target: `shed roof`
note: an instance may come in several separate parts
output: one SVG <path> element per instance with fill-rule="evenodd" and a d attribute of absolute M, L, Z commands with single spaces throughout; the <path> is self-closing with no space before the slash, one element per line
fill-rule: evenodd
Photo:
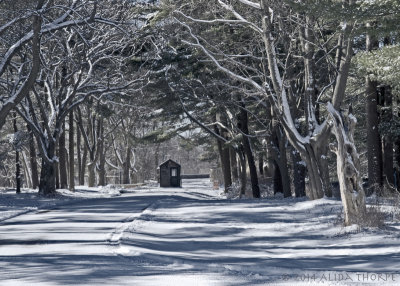
<path fill-rule="evenodd" d="M 160 166 L 167 164 L 167 163 L 171 162 L 179 166 L 180 166 L 180 164 L 170 159 L 168 159 L 168 160 L 160 164 Z"/>

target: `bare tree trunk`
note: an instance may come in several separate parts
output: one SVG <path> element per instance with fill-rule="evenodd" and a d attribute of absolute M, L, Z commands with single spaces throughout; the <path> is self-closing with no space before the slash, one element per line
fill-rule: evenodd
<path fill-rule="evenodd" d="M 29 169 L 30 169 L 28 163 L 27 157 L 25 151 L 22 151 L 22 158 L 24 173 L 25 177 L 25 181 L 27 185 L 28 188 L 32 188 L 32 180 L 31 175 Z"/>
<path fill-rule="evenodd" d="M 157 170 L 160 164 L 159 159 L 159 155 L 160 143 L 157 143 L 156 148 L 154 159 L 155 161 L 155 166 L 154 171 L 155 169 L 155 174 L 154 179 L 157 180 L 158 180 L 159 175 L 157 171 Z"/>
<path fill-rule="evenodd" d="M 286 150 L 287 152 L 287 145 L 288 147 L 287 139 L 285 135 L 281 129 L 279 129 L 281 128 L 277 129 L 278 134 L 277 135 L 279 142 L 279 158 L 277 158 L 278 164 L 278 165 L 280 172 L 282 184 L 282 189 L 284 197 L 291 197 L 292 195 L 290 185 L 290 180 L 288 164 Z"/>
<path fill-rule="evenodd" d="M 99 180 L 98 185 L 101 186 L 105 186 L 106 184 L 106 171 L 105 167 L 106 159 L 106 151 L 104 147 L 104 143 L 102 140 L 99 144 L 100 151 L 99 164 Z"/>
<path fill-rule="evenodd" d="M 375 191 L 380 192 L 382 185 L 382 158 L 381 139 L 378 127 L 379 123 L 378 104 L 377 84 L 374 82 L 367 75 L 365 84 L 366 94 L 366 118 L 367 140 L 368 177 L 368 187 L 367 194 L 370 195 Z M 366 50 L 370 51 L 377 47 L 378 43 L 370 34 L 367 34 L 366 43 Z M 370 27 L 369 23 L 366 27 Z"/>
<path fill-rule="evenodd" d="M 126 149 L 126 152 L 125 161 L 123 164 L 123 184 L 130 184 L 130 171 L 131 165 L 130 167 L 131 155 L 131 147 L 128 145 Z"/>
<path fill-rule="evenodd" d="M 367 76 L 366 83 L 366 111 L 367 119 L 366 117 L 367 141 L 367 147 L 368 169 L 368 194 L 372 194 L 375 190 L 379 192 L 381 188 L 382 184 L 382 153 L 380 136 L 378 128 L 379 120 L 377 108 L 377 102 L 376 83 L 372 82 Z"/>
<path fill-rule="evenodd" d="M 91 163 L 88 164 L 88 187 L 94 187 L 96 184 L 96 171 L 95 173 L 96 166 L 96 162 L 92 161 L 92 159 L 91 158 Z"/>
<path fill-rule="evenodd" d="M 304 106 L 307 130 L 314 130 L 319 122 L 318 115 L 319 117 L 319 112 L 317 113 L 315 106 L 316 106 L 317 94 L 315 75 L 315 58 L 314 60 L 315 53 L 313 44 L 315 41 L 314 35 L 312 29 L 315 24 L 311 17 L 307 16 L 306 19 L 306 24 L 303 30 L 302 28 L 302 48 L 304 55 L 305 76 L 304 77 Z M 326 158 L 328 150 L 326 146 L 322 145 L 316 145 L 317 148 L 312 148 L 315 154 L 312 156 L 317 160 L 316 164 L 319 170 L 319 176 L 321 177 L 323 190 L 326 196 L 331 197 L 332 193 L 329 180 L 328 165 Z"/>
<path fill-rule="evenodd" d="M 221 152 L 221 160 L 223 172 L 224 182 L 225 192 L 226 192 L 231 188 L 232 184 L 231 174 L 230 165 L 230 161 L 229 148 L 227 147 L 222 146 Z"/>
<path fill-rule="evenodd" d="M 305 163 L 301 158 L 299 153 L 293 148 L 292 149 L 291 153 L 293 168 L 293 180 L 295 196 L 298 197 L 302 197 L 306 195 L 305 192 L 305 174 L 306 172 Z"/>
<path fill-rule="evenodd" d="M 43 159 L 42 164 L 39 187 L 39 194 L 47 195 L 51 195 L 55 194 L 56 190 L 55 179 L 56 179 L 55 172 L 56 174 L 56 169 L 54 165 L 54 163 L 49 163 Z"/>
<path fill-rule="evenodd" d="M 280 169 L 276 161 L 274 161 L 274 171 L 275 169 L 273 180 L 273 184 L 274 194 L 281 193 L 283 193 L 282 178 L 282 176 L 280 172 Z"/>
<path fill-rule="evenodd" d="M 56 176 L 57 170 L 54 161 L 50 162 L 46 161 L 43 157 L 42 162 L 42 164 L 40 177 L 39 188 L 39 194 L 45 195 L 46 196 L 50 196 L 55 194 L 56 190 Z M 55 154 L 55 150 L 56 148 L 53 142 L 49 142 L 49 145 L 47 149 L 47 157 L 49 158 L 53 158 Z"/>
<path fill-rule="evenodd" d="M 249 133 L 248 124 L 248 116 L 247 111 L 244 109 L 245 107 L 243 103 L 241 108 L 238 121 L 239 125 L 238 126 L 242 133 L 242 142 L 246 156 L 250 172 L 250 179 L 251 179 L 253 198 L 260 198 L 260 191 L 258 181 L 258 177 L 257 170 L 252 150 L 250 141 L 248 137 Z"/>
<path fill-rule="evenodd" d="M 81 177 L 82 179 L 82 164 L 81 147 L 81 132 L 77 125 L 76 131 L 77 139 L 76 148 L 77 146 L 77 157 L 78 175 L 78 183 L 79 185 L 83 185 L 82 182 Z"/>
<path fill-rule="evenodd" d="M 243 151 L 239 151 L 240 170 L 240 197 L 242 197 L 246 195 L 247 179 L 246 163 L 246 159 L 245 155 Z"/>
<path fill-rule="evenodd" d="M 313 146 L 309 144 L 305 144 L 306 149 L 302 156 L 304 161 L 306 162 L 307 169 L 308 183 L 307 196 L 312 200 L 322 198 L 324 194 L 324 190 L 329 186 L 325 186 L 323 179 L 321 175 L 323 171 L 322 170 L 322 166 L 319 165 L 318 157 L 321 156 L 321 153 L 315 152 Z"/>
<path fill-rule="evenodd" d="M 264 162 L 263 158 L 264 156 L 262 152 L 260 152 L 259 155 L 258 162 L 258 166 L 259 174 L 262 176 L 264 173 Z"/>
<path fill-rule="evenodd" d="M 332 145 L 331 149 L 337 154 L 337 170 L 343 207 L 344 211 L 345 225 L 359 224 L 366 214 L 366 209 L 365 194 L 362 186 L 362 182 L 360 174 L 360 165 L 358 153 L 355 147 L 353 135 L 354 133 L 356 121 L 355 117 L 350 113 L 345 122 L 338 112 L 334 108 L 329 102 L 328 109 L 333 120 L 333 132 L 335 135 L 337 142 L 336 146 Z"/>
<path fill-rule="evenodd" d="M 236 152 L 233 148 L 229 148 L 230 156 L 231 169 L 232 177 L 233 181 L 237 181 L 239 179 L 238 170 L 238 165 L 236 156 Z"/>
<path fill-rule="evenodd" d="M 69 189 L 72 193 L 75 189 L 75 166 L 74 137 L 74 114 L 72 110 L 71 110 L 69 114 Z"/>
<path fill-rule="evenodd" d="M 60 177 L 60 188 L 63 189 L 67 189 L 68 187 L 67 165 L 66 163 L 67 159 L 66 148 L 65 124 L 63 122 L 62 127 L 62 131 L 59 138 L 59 160 L 58 165 Z"/>
<path fill-rule="evenodd" d="M 29 148 L 30 164 L 31 174 L 32 184 L 32 188 L 35 189 L 39 186 L 38 167 L 37 168 L 36 154 L 35 143 L 35 139 L 32 132 L 30 127 L 27 124 L 27 129 L 29 133 Z"/>
<path fill-rule="evenodd" d="M 60 183 L 59 176 L 60 178 L 59 173 L 58 162 L 56 162 L 52 164 L 54 166 L 55 170 L 54 169 L 55 175 L 55 182 L 56 186 L 55 184 L 56 189 L 60 189 Z M 54 147 L 55 151 L 57 157 L 59 158 L 59 152 L 58 148 Z M 42 166 L 44 166 L 43 162 L 42 161 Z M 42 171 L 41 173 L 41 178 L 42 176 Z"/>
<path fill-rule="evenodd" d="M 95 157 L 96 157 L 96 155 L 93 149 L 89 152 L 89 163 L 87 164 L 88 172 L 88 187 L 94 187 L 96 184 L 96 165 L 97 161 Z"/>
<path fill-rule="evenodd" d="M 395 160 L 395 180 L 394 184 L 398 191 L 400 192 L 400 140 L 396 140 L 394 144 L 395 148 L 394 156 Z"/>
<path fill-rule="evenodd" d="M 221 166 L 223 173 L 224 182 L 224 186 L 225 192 L 228 192 L 232 185 L 231 173 L 230 166 L 230 161 L 229 148 L 225 146 L 223 146 L 223 142 L 217 139 L 217 143 L 219 154 L 220 154 Z M 216 125 L 215 128 L 215 133 L 224 137 L 222 133 Z"/>
<path fill-rule="evenodd" d="M 16 154 L 15 158 L 16 168 L 15 178 L 16 180 L 16 193 L 20 193 L 21 191 L 21 180 L 20 161 L 20 151 L 18 146 L 19 144 L 19 142 L 17 142 L 17 145 L 15 150 Z M 14 114 L 13 125 L 15 135 L 17 134 L 18 130 L 16 116 L 16 114 Z"/>
<path fill-rule="evenodd" d="M 394 174 L 393 155 L 394 157 L 393 148 L 393 143 L 392 139 L 390 135 L 384 135 L 382 139 L 383 147 L 383 172 L 385 179 L 384 183 L 388 184 L 392 187 L 394 184 Z M 381 120 L 386 123 L 390 123 L 393 119 L 392 100 L 392 96 L 391 89 L 389 86 L 381 87 L 381 95 L 384 100 L 384 107 Z"/>
<path fill-rule="evenodd" d="M 88 149 L 86 145 L 87 144 L 83 144 L 83 154 L 81 164 L 81 171 L 79 175 L 79 183 L 80 185 L 84 185 L 85 183 L 85 176 L 87 164 L 88 150 Z"/>

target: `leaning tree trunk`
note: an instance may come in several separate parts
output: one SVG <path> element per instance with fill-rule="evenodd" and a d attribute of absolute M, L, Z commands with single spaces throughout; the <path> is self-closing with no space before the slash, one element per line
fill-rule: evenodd
<path fill-rule="evenodd" d="M 360 163 L 358 154 L 355 146 L 353 137 L 356 121 L 355 117 L 351 114 L 349 114 L 344 123 L 343 119 L 330 103 L 328 103 L 328 110 L 333 120 L 333 132 L 337 141 L 337 146 L 331 145 L 332 151 L 336 153 L 337 159 L 337 171 L 344 212 L 344 221 L 346 226 L 360 223 L 365 216 L 366 210 L 365 194 L 362 186 L 362 182 L 360 174 Z"/>
<path fill-rule="evenodd" d="M 238 126 L 242 133 L 242 142 L 246 156 L 248 165 L 249 166 L 251 183 L 252 189 L 252 193 L 254 198 L 260 198 L 260 191 L 258 182 L 258 178 L 257 169 L 252 150 L 250 141 L 248 137 L 249 133 L 248 124 L 248 116 L 247 112 L 243 103 L 242 104 L 238 120 Z"/>
<path fill-rule="evenodd" d="M 25 177 L 25 181 L 26 183 L 28 188 L 32 188 L 32 180 L 31 175 L 29 169 L 30 169 L 28 163 L 27 157 L 25 151 L 23 151 L 22 154 L 22 160 L 24 172 Z"/>

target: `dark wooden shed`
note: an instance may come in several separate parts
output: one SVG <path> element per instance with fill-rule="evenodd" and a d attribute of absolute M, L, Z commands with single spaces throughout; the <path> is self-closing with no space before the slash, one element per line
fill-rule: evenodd
<path fill-rule="evenodd" d="M 165 162 L 160 165 L 160 187 L 181 187 L 181 166 L 177 163 L 169 159 Z"/>

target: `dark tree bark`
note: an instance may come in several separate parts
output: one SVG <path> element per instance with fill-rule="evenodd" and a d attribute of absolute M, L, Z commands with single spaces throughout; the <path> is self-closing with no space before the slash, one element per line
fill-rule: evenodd
<path fill-rule="evenodd" d="M 240 168 L 240 197 L 241 197 L 245 196 L 246 192 L 247 182 L 246 160 L 246 157 L 242 149 L 243 149 L 241 146 L 240 150 L 241 149 L 238 154 L 239 154 Z"/>
<path fill-rule="evenodd" d="M 306 171 L 305 164 L 302 160 L 299 153 L 293 148 L 292 147 L 291 155 L 293 167 L 293 176 L 294 192 L 296 197 L 301 197 L 306 196 L 305 189 L 305 175 Z"/>
<path fill-rule="evenodd" d="M 40 177 L 39 190 L 39 194 L 45 195 L 46 196 L 50 196 L 55 194 L 56 190 L 56 174 L 57 172 L 56 165 L 53 160 L 50 162 L 44 159 L 42 159 L 42 164 Z M 49 142 L 48 146 L 47 151 L 48 158 L 53 158 L 55 154 L 55 146 L 53 142 Z"/>
<path fill-rule="evenodd" d="M 87 165 L 88 149 L 86 145 L 87 144 L 83 144 L 83 154 L 81 162 L 81 172 L 79 176 L 79 183 L 80 185 L 84 185 L 85 183 L 85 177 L 86 169 Z"/>
<path fill-rule="evenodd" d="M 16 193 L 20 193 L 21 191 L 21 179 L 20 160 L 20 153 L 18 145 L 15 151 L 16 151 L 15 161 L 16 165 L 16 171 L 15 175 L 16 183 Z M 18 131 L 16 116 L 16 114 L 14 114 L 13 125 L 14 133 L 16 134 Z"/>
<path fill-rule="evenodd" d="M 279 141 L 278 145 L 279 147 L 279 156 L 277 159 L 277 161 L 281 177 L 282 187 L 283 194 L 285 198 L 287 197 L 291 197 L 292 195 L 290 186 L 288 162 L 287 159 L 287 155 L 286 153 L 288 144 L 287 139 L 283 132 L 279 127 L 276 131 L 278 132 L 276 136 Z"/>
<path fill-rule="evenodd" d="M 67 189 L 68 187 L 67 165 L 67 157 L 66 146 L 65 125 L 63 122 L 62 127 L 62 131 L 59 138 L 59 160 L 58 164 L 59 172 L 60 178 L 59 176 L 60 188 L 63 189 Z"/>
<path fill-rule="evenodd" d="M 266 110 L 267 112 L 267 118 L 270 119 L 270 131 L 266 139 L 267 142 L 266 147 L 266 176 L 272 179 L 274 190 L 274 194 L 279 192 L 283 193 L 285 197 L 291 196 L 290 182 L 289 179 L 288 166 L 286 152 L 287 144 L 287 138 L 286 134 L 282 130 L 279 121 L 277 121 L 274 115 L 274 112 L 269 105 Z M 279 182 L 276 180 L 282 180 Z"/>
<path fill-rule="evenodd" d="M 105 166 L 106 162 L 106 150 L 104 147 L 104 141 L 102 140 L 99 144 L 99 149 L 100 147 L 99 153 L 100 151 L 99 164 L 98 185 L 101 186 L 105 186 L 106 184 L 106 170 Z"/>
<path fill-rule="evenodd" d="M 74 138 L 74 114 L 72 110 L 71 109 L 69 116 L 69 190 L 73 192 L 75 189 L 75 165 Z"/>
<path fill-rule="evenodd" d="M 224 188 L 225 192 L 228 192 L 232 185 L 231 173 L 230 166 L 230 161 L 229 148 L 225 146 L 223 146 L 224 143 L 220 140 L 217 139 L 217 143 L 218 151 L 220 156 L 221 166 L 223 174 L 224 184 Z M 215 130 L 214 128 L 215 133 L 221 136 L 222 136 L 221 132 L 217 126 L 215 126 Z"/>
<path fill-rule="evenodd" d="M 378 104 L 377 83 L 372 81 L 367 75 L 365 84 L 366 100 L 366 114 L 367 148 L 368 170 L 368 186 L 367 195 L 371 194 L 375 191 L 380 192 L 382 185 L 382 159 L 381 138 L 379 132 L 379 123 Z M 377 47 L 377 42 L 367 33 L 366 46 L 367 51 L 370 51 Z"/>
<path fill-rule="evenodd" d="M 263 154 L 264 153 L 260 152 L 258 160 L 258 167 L 260 175 L 263 175 L 264 173 L 264 165 Z"/>
<path fill-rule="evenodd" d="M 60 178 L 58 164 L 56 161 L 55 163 L 53 163 L 55 170 L 55 182 L 56 186 L 55 187 L 56 189 L 60 189 Z M 55 152 L 57 157 L 59 158 L 59 152 L 58 148 L 55 147 Z M 41 177 L 40 181 L 42 179 L 42 175 Z M 42 165 L 43 167 L 43 162 Z"/>
<path fill-rule="evenodd" d="M 248 122 L 248 115 L 245 109 L 243 105 L 240 111 L 238 123 L 239 123 L 239 128 L 243 134 L 242 135 L 242 142 L 243 146 L 250 172 L 250 179 L 251 179 L 253 198 L 261 198 L 260 191 L 258 181 L 258 177 L 257 170 L 252 150 L 248 136 L 249 135 Z"/>
<path fill-rule="evenodd" d="M 274 161 L 274 168 L 275 170 L 273 180 L 273 184 L 274 194 L 280 193 L 284 194 L 283 193 L 282 176 L 280 170 L 280 169 L 276 161 Z"/>
<path fill-rule="evenodd" d="M 382 139 L 383 147 L 383 171 L 385 182 L 392 186 L 394 185 L 394 172 L 393 155 L 394 157 L 393 150 L 393 141 L 390 135 L 384 135 Z M 380 88 L 381 94 L 382 99 L 383 97 L 384 103 L 384 107 L 381 120 L 386 123 L 390 123 L 393 119 L 392 100 L 392 95 L 391 90 L 389 86 L 384 86 Z M 388 134 L 391 130 L 387 130 Z"/>
<path fill-rule="evenodd" d="M 27 129 L 29 133 L 29 144 L 30 164 L 31 174 L 32 184 L 32 188 L 35 189 L 39 186 L 38 169 L 36 158 L 35 138 L 34 137 L 33 133 L 30 128 L 28 124 L 27 127 Z"/>
<path fill-rule="evenodd" d="M 232 177 L 233 181 L 237 181 L 239 179 L 238 170 L 238 164 L 236 156 L 236 152 L 233 148 L 229 148 L 230 156 L 231 169 Z"/>
<path fill-rule="evenodd" d="M 395 174 L 395 180 L 394 184 L 398 191 L 400 192 L 400 155 L 400 140 L 396 140 L 394 145 L 395 147 L 395 151 L 394 158 L 396 163 Z"/>
<path fill-rule="evenodd" d="M 125 161 L 123 164 L 123 179 L 122 177 L 123 184 L 129 184 L 131 183 L 130 178 L 130 171 L 131 167 L 130 163 L 131 159 L 131 147 L 128 145 L 126 149 L 126 152 Z"/>

